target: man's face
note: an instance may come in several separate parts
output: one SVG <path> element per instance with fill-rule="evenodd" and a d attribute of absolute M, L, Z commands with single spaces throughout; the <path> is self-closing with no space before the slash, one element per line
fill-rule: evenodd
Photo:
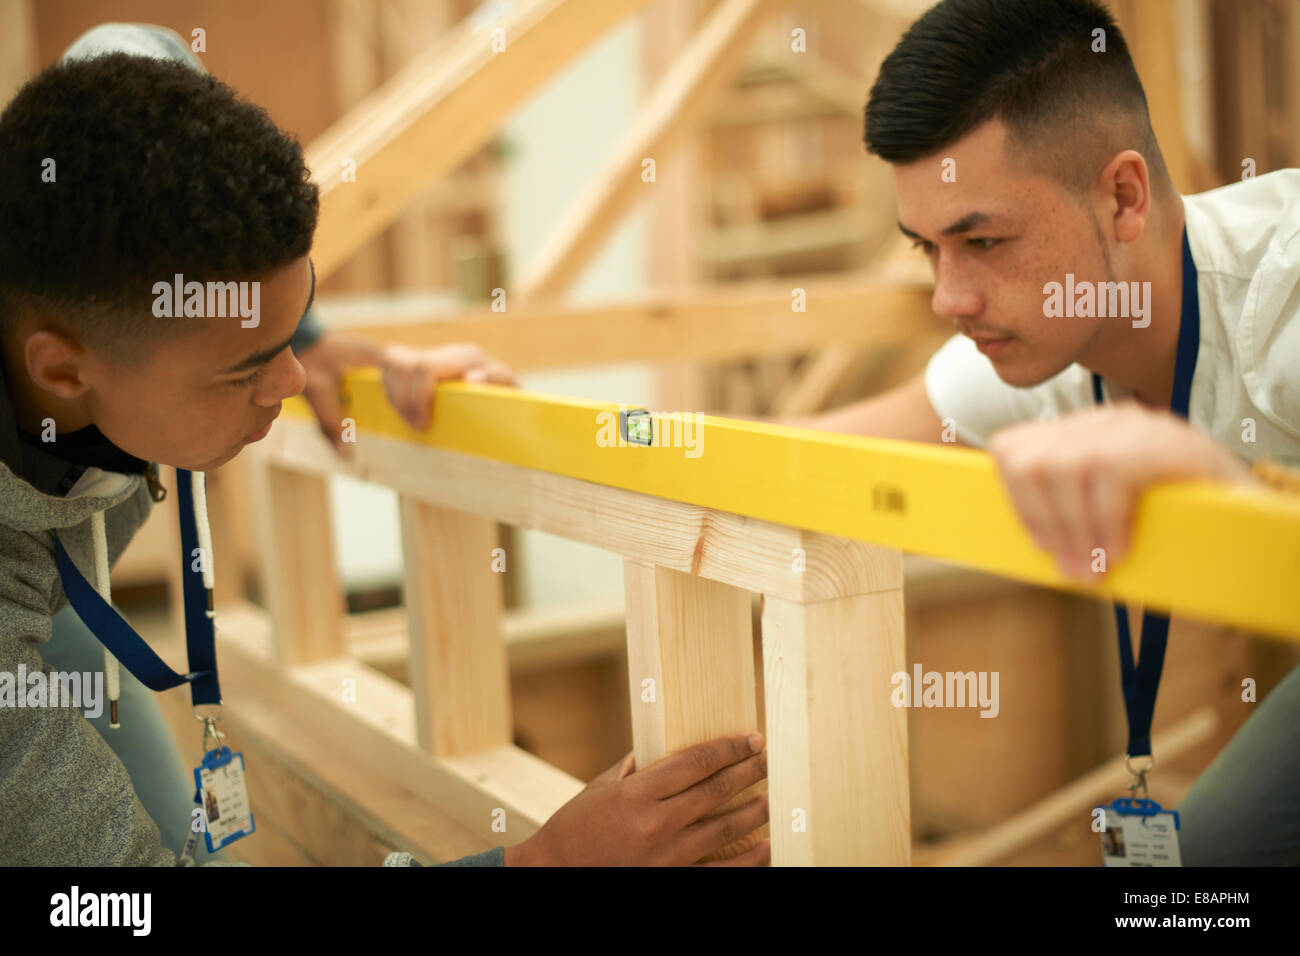
<path fill-rule="evenodd" d="M 1106 319 L 1090 318 L 1045 318 L 1045 282 L 1065 283 L 1068 272 L 1077 280 L 1106 281 L 1111 278 L 1092 212 L 1076 203 L 1061 183 L 1031 171 L 1006 151 L 1006 127 L 995 119 L 933 156 L 894 168 L 901 229 L 927 253 L 936 278 L 932 309 L 978 342 L 1002 380 L 1018 387 L 1041 383 L 1076 361 Z M 941 179 L 946 159 L 954 159 L 955 182 Z"/>
<path fill-rule="evenodd" d="M 106 437 L 123 450 L 142 459 L 198 471 L 209 471 L 234 458 L 250 439 L 279 414 L 282 400 L 302 393 L 307 375 L 287 344 L 314 295 L 314 274 L 306 255 L 260 281 L 260 310 L 256 326 L 244 327 L 242 317 L 177 317 L 163 321 L 196 323 L 196 332 L 155 346 L 152 356 L 136 368 L 124 369 L 89 355 L 85 357 L 84 376 L 90 387 L 85 398 L 95 424 Z"/>

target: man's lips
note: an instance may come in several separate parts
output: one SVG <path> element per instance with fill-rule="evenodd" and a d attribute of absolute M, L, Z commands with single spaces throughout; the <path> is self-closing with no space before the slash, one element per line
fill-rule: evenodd
<path fill-rule="evenodd" d="M 990 356 L 1001 352 L 1012 342 L 1014 337 L 1009 335 L 992 336 L 982 335 L 972 335 L 966 333 L 975 343 L 979 351 Z"/>
<path fill-rule="evenodd" d="M 274 421 L 278 418 L 278 413 L 263 426 L 245 437 L 244 441 L 255 441 L 265 437 Z"/>
<path fill-rule="evenodd" d="M 1006 334 L 977 333 L 963 332 L 967 336 L 978 343 L 988 343 L 1000 341 L 1013 337 Z"/>

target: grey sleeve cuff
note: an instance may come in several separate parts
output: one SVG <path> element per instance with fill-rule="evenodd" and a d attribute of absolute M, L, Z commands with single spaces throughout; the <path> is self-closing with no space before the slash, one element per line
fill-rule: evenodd
<path fill-rule="evenodd" d="M 440 866 L 504 866 L 504 846 L 500 846 L 479 854 L 465 857 L 442 864 Z"/>
<path fill-rule="evenodd" d="M 486 852 L 465 857 L 439 865 L 444 866 L 504 866 L 504 847 L 500 846 Z M 382 866 L 396 866 L 421 867 L 422 865 L 411 854 L 404 852 L 396 852 L 388 854 Z"/>
<path fill-rule="evenodd" d="M 316 342 L 326 332 L 326 327 L 316 316 L 313 310 L 309 309 L 304 315 L 290 341 L 291 350 L 298 355 Z"/>

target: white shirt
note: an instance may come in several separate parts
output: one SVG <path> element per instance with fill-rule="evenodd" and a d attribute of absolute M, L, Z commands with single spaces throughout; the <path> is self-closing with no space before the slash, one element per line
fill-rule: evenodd
<path fill-rule="evenodd" d="M 1190 395 L 1189 420 L 1249 463 L 1264 457 L 1300 466 L 1300 169 L 1286 169 L 1183 199 L 1189 245 L 1198 273 L 1201 340 Z M 1076 363 L 1036 387 L 1021 388 L 1005 384 L 969 338 L 956 334 L 931 357 L 924 374 L 927 394 L 940 419 L 951 418 L 962 441 L 982 448 L 995 431 L 1017 422 L 1054 417 L 1094 405 L 1090 371 Z M 1130 396 L 1132 392 L 1105 380 L 1103 389 L 1107 402 Z"/>

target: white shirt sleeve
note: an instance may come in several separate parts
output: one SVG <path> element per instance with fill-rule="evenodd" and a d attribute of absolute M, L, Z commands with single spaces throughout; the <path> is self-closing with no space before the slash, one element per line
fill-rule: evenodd
<path fill-rule="evenodd" d="M 1066 412 L 1092 405 L 1091 377 L 1087 370 L 1073 364 L 1054 377 L 1035 386 L 1024 388 L 1009 385 L 1000 379 L 991 363 L 968 337 L 956 334 L 929 359 L 925 373 L 926 392 L 933 408 L 941 420 L 951 419 L 962 442 L 982 448 L 996 431 L 1019 422 L 1057 417 Z"/>
<path fill-rule="evenodd" d="M 1300 376 L 1296 371 L 1300 350 L 1300 260 L 1300 199 L 1293 190 L 1289 195 L 1278 195 L 1276 201 L 1289 204 L 1274 215 L 1278 217 L 1277 227 L 1251 281 L 1236 339 L 1242 362 L 1242 380 L 1253 404 L 1294 440 L 1300 440 Z"/>

